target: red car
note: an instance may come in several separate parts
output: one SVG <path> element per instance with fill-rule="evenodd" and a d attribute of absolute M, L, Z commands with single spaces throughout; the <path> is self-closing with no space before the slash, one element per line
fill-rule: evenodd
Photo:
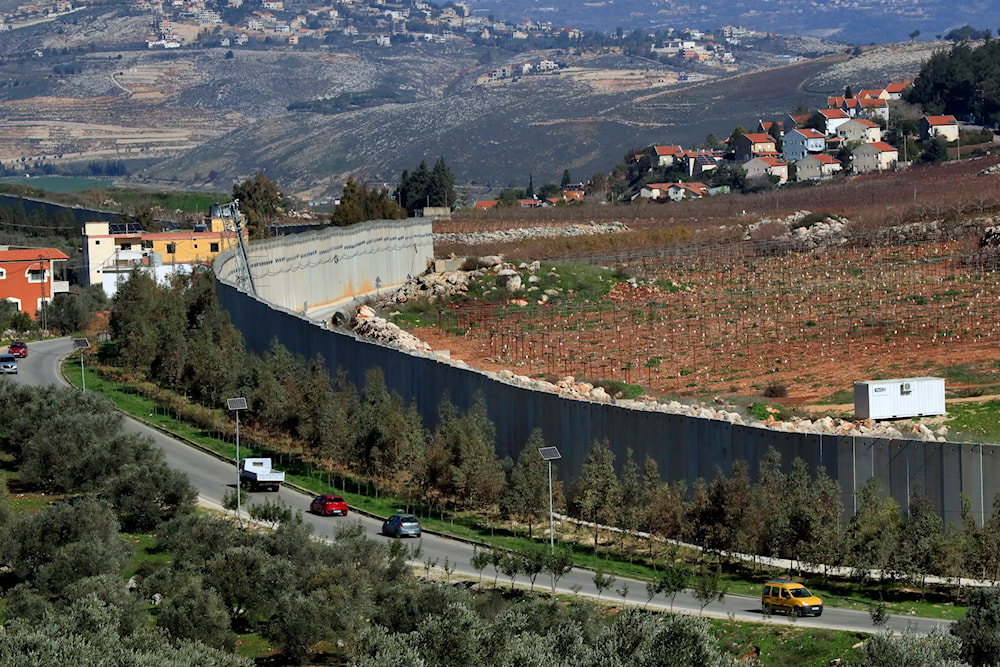
<path fill-rule="evenodd" d="M 28 348 L 25 342 L 21 341 L 12 341 L 9 346 L 8 352 L 14 356 L 20 358 L 26 358 L 28 355 Z"/>
<path fill-rule="evenodd" d="M 316 497 L 310 504 L 310 511 L 323 516 L 334 515 L 348 516 L 348 505 L 340 495 L 324 494 Z"/>

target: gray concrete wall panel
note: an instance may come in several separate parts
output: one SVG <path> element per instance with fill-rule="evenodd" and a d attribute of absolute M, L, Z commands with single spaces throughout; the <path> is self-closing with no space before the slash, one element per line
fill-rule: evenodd
<path fill-rule="evenodd" d="M 333 227 L 303 234 L 277 237 L 251 244 L 248 249 L 249 263 L 258 296 L 271 303 L 298 311 L 308 305 L 309 309 L 403 283 L 408 277 L 422 273 L 433 256 L 433 237 L 430 219 L 414 218 L 405 220 L 368 222 L 350 227 Z M 236 282 L 243 265 L 235 253 L 226 253 L 216 261 L 216 276 L 227 282 Z"/>
<path fill-rule="evenodd" d="M 949 510 L 954 499 L 960 503 L 961 493 L 969 491 L 971 487 L 967 485 L 967 477 L 964 470 L 965 461 L 963 459 L 961 445 L 954 443 L 946 443 L 941 446 L 942 467 L 945 472 L 942 479 L 942 496 L 945 502 L 939 509 L 943 517 L 947 514 L 952 515 L 950 521 L 954 520 L 954 514 Z M 974 498 L 970 493 L 970 499 Z M 974 501 L 977 507 L 978 502 Z"/>

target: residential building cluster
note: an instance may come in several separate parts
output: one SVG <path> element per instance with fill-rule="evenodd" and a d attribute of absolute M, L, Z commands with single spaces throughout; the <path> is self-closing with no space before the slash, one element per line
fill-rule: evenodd
<path fill-rule="evenodd" d="M 440 8 L 421 1 L 408 6 L 358 0 L 338 0 L 310 6 L 300 2 L 293 3 L 282 0 L 133 0 L 133 8 L 154 15 L 147 43 L 150 47 L 172 47 L 185 41 L 177 32 L 164 29 L 162 17 L 173 17 L 176 21 L 208 28 L 224 23 L 223 11 L 241 8 L 241 20 L 224 31 L 223 46 L 245 44 L 248 40 L 269 38 L 293 45 L 306 37 L 324 40 L 330 35 L 372 41 L 381 46 L 391 46 L 394 36 L 404 35 L 409 39 L 444 42 L 461 36 L 506 37 L 517 40 L 537 36 L 579 39 L 583 34 L 577 29 L 555 27 L 549 22 L 524 21 L 519 23 L 474 16 L 468 2 L 454 2 Z"/>
<path fill-rule="evenodd" d="M 75 10 L 93 3 L 86 0 L 77 0 L 75 5 L 69 0 L 46 0 L 35 4 L 19 5 L 11 11 L 0 13 L 0 32 L 11 30 L 19 24 L 35 22 L 46 17 L 51 17 L 69 13 Z"/>
<path fill-rule="evenodd" d="M 147 232 L 137 223 L 87 222 L 82 227 L 82 251 L 76 271 L 76 282 L 82 286 L 101 285 L 108 296 L 114 296 L 119 285 L 127 280 L 130 274 L 140 269 L 147 271 L 158 281 L 165 283 L 173 276 L 192 273 L 202 266 L 208 266 L 218 253 L 236 246 L 238 241 L 230 212 L 224 207 L 214 206 L 202 222 L 189 229 L 172 229 L 160 232 Z M 51 248 L 15 248 L 0 245 L 0 299 L 13 303 L 20 310 L 35 319 L 43 303 L 49 303 L 57 294 L 69 292 L 69 281 L 55 279 L 70 258 L 59 250 Z"/>
<path fill-rule="evenodd" d="M 560 193 L 554 197 L 540 198 L 536 196 L 516 200 L 516 205 L 522 208 L 544 208 L 584 202 L 585 196 L 585 184 L 581 183 L 563 185 Z M 474 203 L 474 208 L 486 210 L 497 207 L 501 200 L 479 200 Z"/>
<path fill-rule="evenodd" d="M 828 97 L 826 108 L 817 109 L 815 113 L 790 114 L 780 121 L 759 121 L 754 130 L 732 137 L 725 150 L 688 150 L 679 146 L 659 145 L 653 147 L 657 167 L 676 168 L 695 182 L 649 183 L 632 196 L 633 200 L 645 199 L 663 201 L 696 198 L 716 193 L 698 180 L 708 180 L 707 174 L 727 162 L 742 168 L 746 179 L 769 178 L 780 185 L 793 180 L 825 180 L 843 173 L 859 174 L 891 170 L 904 165 L 918 156 L 909 155 L 900 160 L 900 150 L 882 139 L 883 128 L 888 125 L 890 103 L 902 99 L 902 92 L 912 81 L 892 83 L 884 88 L 863 90 L 856 95 Z M 959 140 L 959 123 L 953 115 L 923 116 L 920 120 L 920 139 L 939 137 L 948 142 Z"/>

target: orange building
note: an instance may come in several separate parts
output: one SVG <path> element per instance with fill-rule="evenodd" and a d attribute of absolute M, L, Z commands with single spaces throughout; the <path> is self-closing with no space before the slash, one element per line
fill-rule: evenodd
<path fill-rule="evenodd" d="M 19 310 L 34 318 L 42 303 L 50 302 L 56 293 L 68 292 L 68 282 L 54 280 L 54 268 L 56 262 L 65 262 L 70 258 L 61 251 L 51 248 L 23 249 L 11 249 L 6 246 L 0 246 L 0 298 L 15 304 Z"/>

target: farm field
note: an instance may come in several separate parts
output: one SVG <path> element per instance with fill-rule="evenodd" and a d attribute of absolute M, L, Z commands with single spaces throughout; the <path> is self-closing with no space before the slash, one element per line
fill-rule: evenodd
<path fill-rule="evenodd" d="M 1000 376 L 1000 279 L 992 251 L 979 248 L 995 202 L 983 200 L 984 187 L 994 187 L 996 175 L 965 182 L 965 199 L 939 198 L 930 204 L 910 194 L 905 211 L 886 187 L 880 211 L 891 221 L 881 227 L 874 223 L 876 212 L 863 200 L 864 216 L 846 200 L 838 213 L 855 216 L 844 242 L 815 250 L 795 251 L 766 239 L 745 240 L 723 233 L 718 240 L 609 252 L 602 264 L 636 280 L 634 285 L 620 280 L 603 298 L 586 301 L 559 298 L 543 303 L 529 297 L 526 304 L 471 302 L 450 305 L 439 317 L 439 326 L 419 328 L 413 332 L 436 349 L 448 349 L 452 357 L 491 370 L 506 368 L 523 375 L 551 378 L 566 376 L 641 384 L 653 396 L 737 397 L 787 394 L 786 403 L 812 403 L 831 400 L 836 392 L 851 391 L 854 381 L 947 374 L 956 367 L 985 382 Z M 911 174 L 906 190 L 932 191 L 926 171 Z M 964 171 L 940 172 L 952 186 L 971 178 L 969 164 Z M 845 183 L 846 191 L 862 189 L 870 200 L 876 180 Z M 829 204 L 836 191 L 817 188 L 817 199 Z M 976 202 L 966 214 L 949 215 L 946 209 L 961 211 L 961 201 Z M 517 248 L 518 259 L 531 257 L 531 249 Z M 800 205 L 802 192 L 788 192 L 795 204 Z"/>
<path fill-rule="evenodd" d="M 772 385 L 783 385 L 792 399 L 805 403 L 824 399 L 837 390 L 851 390 L 853 380 L 928 375 L 943 366 L 978 363 L 994 357 L 1000 331 L 1000 274 L 969 262 L 978 255 L 978 237 L 894 247 L 844 247 L 812 253 L 791 253 L 782 257 L 761 256 L 748 244 L 732 244 L 694 256 L 652 257 L 622 264 L 630 274 L 644 278 L 649 284 L 617 283 L 603 300 L 582 303 L 468 304 L 447 311 L 437 332 L 423 328 L 414 333 L 474 365 L 504 367 L 529 376 L 570 375 L 640 384 L 651 394 L 754 394 Z M 464 336 L 446 335 L 445 331 L 464 331 Z"/>

